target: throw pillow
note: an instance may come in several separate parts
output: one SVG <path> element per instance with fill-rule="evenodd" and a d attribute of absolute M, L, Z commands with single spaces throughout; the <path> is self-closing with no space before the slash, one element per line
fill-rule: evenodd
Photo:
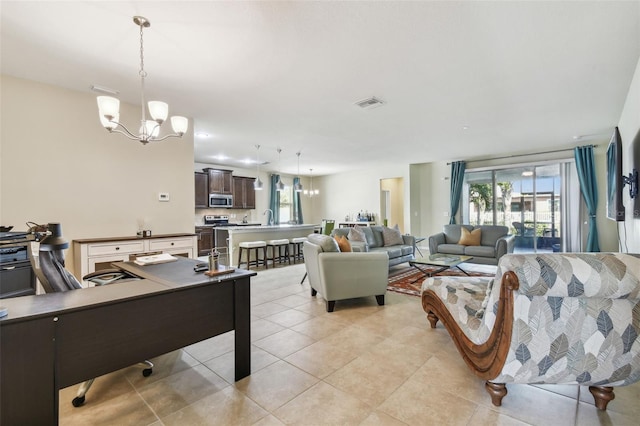
<path fill-rule="evenodd" d="M 393 229 L 385 226 L 382 229 L 382 234 L 384 242 L 384 246 L 402 245 L 404 242 L 398 224 L 396 224 Z"/>
<path fill-rule="evenodd" d="M 351 241 L 353 241 L 366 242 L 366 238 L 363 230 L 357 225 L 356 225 L 350 229 L 347 238 Z"/>
<path fill-rule="evenodd" d="M 352 250 L 351 245 L 348 239 L 344 236 L 336 236 L 335 239 L 338 244 L 341 253 L 342 252 L 351 252 Z"/>
<path fill-rule="evenodd" d="M 461 227 L 461 235 L 460 239 L 458 243 L 459 244 L 467 246 L 479 246 L 481 239 L 481 229 L 479 228 L 470 231 L 464 227 Z"/>

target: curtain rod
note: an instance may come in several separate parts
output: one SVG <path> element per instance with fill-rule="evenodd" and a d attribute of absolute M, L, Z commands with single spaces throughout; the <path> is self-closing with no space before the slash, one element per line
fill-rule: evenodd
<path fill-rule="evenodd" d="M 525 157 L 539 155 L 554 153 L 569 151 L 574 151 L 575 147 L 573 148 L 569 148 L 556 150 L 546 151 L 536 153 L 524 154 L 517 154 L 508 156 L 496 157 L 484 159 L 473 160 L 465 161 L 465 163 L 479 162 L 482 161 L 495 160 L 520 157 Z M 583 145 L 590 147 L 595 147 L 595 145 Z M 451 165 L 453 163 L 449 162 L 447 165 Z"/>

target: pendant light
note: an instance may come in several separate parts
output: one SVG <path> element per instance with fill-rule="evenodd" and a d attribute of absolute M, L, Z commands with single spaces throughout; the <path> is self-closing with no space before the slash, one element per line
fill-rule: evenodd
<path fill-rule="evenodd" d="M 298 158 L 297 157 L 298 164 L 297 177 L 298 181 L 294 185 L 294 191 L 299 193 L 303 191 L 303 186 L 300 181 L 300 156 L 301 152 L 299 150 L 296 154 Z"/>
<path fill-rule="evenodd" d="M 317 189 L 314 190 L 313 187 L 313 183 L 312 170 L 314 169 L 310 169 L 310 189 L 308 190 L 304 190 L 303 193 L 309 197 L 312 197 L 316 195 L 319 195 L 319 190 Z"/>
<path fill-rule="evenodd" d="M 277 191 L 283 191 L 285 188 L 285 186 L 281 180 L 280 174 L 281 166 L 280 168 L 281 163 L 280 160 L 281 148 L 277 148 L 278 156 L 278 179 L 275 185 L 276 192 Z"/>
<path fill-rule="evenodd" d="M 255 145 L 257 153 L 256 159 L 257 169 L 257 174 L 256 179 L 255 179 L 253 184 L 254 190 L 258 191 L 263 189 L 263 183 L 260 179 L 260 164 L 259 153 L 260 145 L 258 144 L 256 145 Z"/>

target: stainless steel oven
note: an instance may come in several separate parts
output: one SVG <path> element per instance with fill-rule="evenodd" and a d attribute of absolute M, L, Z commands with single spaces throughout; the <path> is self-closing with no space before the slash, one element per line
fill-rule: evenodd
<path fill-rule="evenodd" d="M 233 205 L 233 196 L 226 194 L 209 194 L 209 208 L 231 208 Z"/>

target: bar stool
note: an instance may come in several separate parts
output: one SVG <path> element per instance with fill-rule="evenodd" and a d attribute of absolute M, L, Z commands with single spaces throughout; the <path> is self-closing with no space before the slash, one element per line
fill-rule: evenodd
<path fill-rule="evenodd" d="M 257 268 L 259 265 L 259 249 L 262 249 L 263 254 L 262 261 L 266 269 L 268 269 L 267 254 L 267 243 L 264 241 L 248 241 L 246 242 L 240 242 L 238 246 L 239 247 L 238 264 L 238 268 L 242 267 L 241 266 L 241 262 L 243 250 L 246 251 L 247 265 L 247 269 L 249 269 L 252 263 L 251 258 L 251 251 L 254 250 L 255 254 L 255 260 L 253 262 Z"/>
<path fill-rule="evenodd" d="M 293 252 L 291 258 L 292 256 L 295 265 L 296 261 L 296 260 L 300 260 L 304 261 L 303 248 L 303 243 L 308 240 L 307 239 L 306 237 L 294 237 L 296 238 L 291 238 L 289 241 L 293 248 Z"/>
<path fill-rule="evenodd" d="M 268 254 L 268 248 L 271 247 L 271 258 L 273 266 L 275 267 L 276 262 L 283 263 L 288 260 L 289 264 L 291 264 L 291 260 L 289 256 L 289 239 L 283 239 L 268 240 L 266 243 L 267 248 L 266 251 Z M 276 248 L 278 254 L 276 257 Z"/>

